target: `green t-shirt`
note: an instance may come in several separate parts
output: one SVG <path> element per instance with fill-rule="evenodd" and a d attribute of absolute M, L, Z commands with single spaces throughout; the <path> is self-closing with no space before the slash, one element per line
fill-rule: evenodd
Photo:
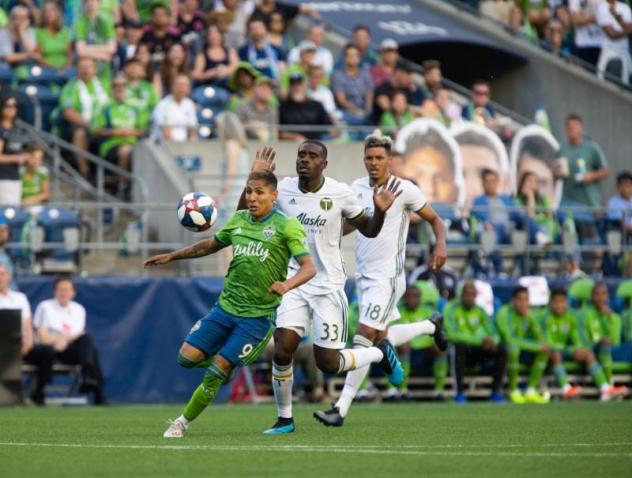
<path fill-rule="evenodd" d="M 73 109 L 82 114 L 84 113 L 84 109 L 89 106 L 92 109 L 86 114 L 92 122 L 98 113 L 109 101 L 108 92 L 100 83 L 96 84 L 98 80 L 94 79 L 90 83 L 86 85 L 87 98 L 82 101 L 81 89 L 77 80 L 73 80 L 67 83 L 62 90 L 60 98 L 60 110 Z"/>
<path fill-rule="evenodd" d="M 25 168 L 21 170 L 22 192 L 22 198 L 23 200 L 41 193 L 42 185 L 45 182 L 49 180 L 49 171 L 45 166 L 41 166 L 32 174 Z"/>
<path fill-rule="evenodd" d="M 126 96 L 127 103 L 136 107 L 140 111 L 150 117 L 153 109 L 156 106 L 160 99 L 157 90 L 153 84 L 145 80 L 141 80 L 137 86 L 128 85 Z"/>
<path fill-rule="evenodd" d="M 8 18 L 4 10 L 5 9 L 0 8 L 0 28 L 5 28 L 8 22 Z"/>
<path fill-rule="evenodd" d="M 151 10 L 153 6 L 159 4 L 171 8 L 171 4 L 170 0 L 136 0 L 136 5 L 138 14 L 140 19 L 144 22 L 149 22 L 151 18 Z"/>
<path fill-rule="evenodd" d="M 623 311 L 621 315 L 622 322 L 623 336 L 623 342 L 632 342 L 632 307 Z"/>
<path fill-rule="evenodd" d="M 399 323 L 405 324 L 418 322 L 429 319 L 435 309 L 425 305 L 421 305 L 415 309 L 412 310 L 407 308 L 401 303 L 398 307 L 401 318 L 397 321 L 391 324 L 391 325 Z M 410 343 L 412 349 L 418 350 L 434 346 L 434 340 L 432 336 L 422 335 L 414 338 Z"/>
<path fill-rule="evenodd" d="M 82 14 L 75 25 L 75 30 L 76 40 L 82 40 L 91 45 L 104 45 L 109 41 L 115 39 L 116 35 L 114 23 L 113 19 L 100 15 L 94 19 L 90 19 L 84 14 Z M 111 62 L 97 61 L 97 69 L 99 77 L 106 79 L 111 79 Z"/>
<path fill-rule="evenodd" d="M 68 48 L 72 41 L 72 36 L 68 28 L 64 27 L 55 34 L 51 34 L 46 28 L 36 28 L 35 33 L 36 41 L 41 51 L 44 62 L 56 69 L 60 69 L 67 66 L 68 54 Z"/>
<path fill-rule="evenodd" d="M 607 163 L 604 155 L 600 147 L 593 141 L 587 139 L 581 144 L 576 146 L 566 143 L 560 149 L 557 156 L 567 158 L 569 169 L 569 176 L 563 180 L 563 187 L 562 202 L 568 201 L 577 202 L 590 207 L 599 207 L 601 204 L 601 187 L 599 182 L 582 183 L 578 183 L 574 180 L 577 175 L 607 167 Z"/>
<path fill-rule="evenodd" d="M 598 312 L 596 308 L 590 306 L 583 309 L 580 313 L 580 318 L 583 335 L 583 343 L 589 346 L 595 345 L 604 338 L 609 338 L 613 345 L 618 345 L 621 340 L 622 323 L 621 318 L 617 313 L 606 314 Z"/>
<path fill-rule="evenodd" d="M 276 281 L 282 281 L 286 279 L 289 262 L 292 257 L 299 258 L 310 254 L 303 227 L 296 218 L 290 218 L 275 208 L 267 217 L 258 222 L 245 210 L 237 211 L 214 237 L 219 243 L 226 246 L 232 245 L 233 257 L 224 281 L 224 288 L 219 298 L 219 305 L 230 314 L 242 317 L 260 317 L 272 314 L 280 303 L 281 298 L 268 292 L 269 287 Z"/>
<path fill-rule="evenodd" d="M 496 320 L 496 324 L 503 342 L 510 346 L 529 351 L 536 352 L 541 351 L 541 344 L 544 340 L 538 321 L 531 313 L 526 317 L 519 315 L 511 304 L 507 304 L 499 310 Z"/>
<path fill-rule="evenodd" d="M 102 17 L 112 21 L 112 23 L 115 23 L 115 15 L 119 4 L 119 0 L 100 0 L 99 9 L 99 15 Z"/>
<path fill-rule="evenodd" d="M 459 299 L 449 302 L 444 309 L 444 316 L 446 332 L 450 341 L 457 342 L 473 346 L 480 346 L 486 337 L 492 337 L 496 344 L 500 342 L 499 338 L 486 312 L 480 307 L 476 305 L 468 311 L 461 303 Z"/>
<path fill-rule="evenodd" d="M 582 346 L 581 336 L 579 330 L 576 317 L 568 310 L 563 316 L 556 316 L 548 308 L 543 314 L 543 319 L 546 341 L 551 347 L 557 350 L 564 350 L 569 351 Z"/>
<path fill-rule="evenodd" d="M 392 112 L 388 111 L 383 113 L 380 119 L 380 127 L 384 130 L 387 135 L 392 136 L 401 128 L 413 121 L 414 118 L 411 112 L 408 110 L 401 115 L 399 119 L 394 116 Z"/>
<path fill-rule="evenodd" d="M 119 103 L 112 101 L 102 109 L 96 116 L 94 120 L 94 125 L 95 129 L 108 129 L 131 128 L 139 129 L 143 130 L 147 128 L 147 117 L 134 106 L 127 102 Z M 138 142 L 137 136 L 112 136 L 107 138 L 99 145 L 99 154 L 104 157 L 113 148 L 120 145 L 132 145 Z"/>

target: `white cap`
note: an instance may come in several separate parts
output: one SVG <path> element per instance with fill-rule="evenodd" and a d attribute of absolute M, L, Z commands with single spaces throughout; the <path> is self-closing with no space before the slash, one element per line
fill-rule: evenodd
<path fill-rule="evenodd" d="M 381 41 L 379 49 L 382 50 L 398 50 L 399 47 L 397 42 L 394 39 L 388 38 Z"/>
<path fill-rule="evenodd" d="M 314 50 L 314 52 L 317 48 L 316 44 L 313 41 L 309 40 L 304 40 L 299 43 L 298 47 L 300 52 Z"/>

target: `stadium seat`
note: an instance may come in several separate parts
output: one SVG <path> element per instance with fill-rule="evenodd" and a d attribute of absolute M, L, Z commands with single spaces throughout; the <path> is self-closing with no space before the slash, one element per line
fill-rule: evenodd
<path fill-rule="evenodd" d="M 571 283 L 568 290 L 568 295 L 572 307 L 576 308 L 580 308 L 586 305 L 590 300 L 593 287 L 595 283 L 593 279 L 589 278 L 580 278 Z"/>
<path fill-rule="evenodd" d="M 6 66 L 0 66 L 0 85 L 11 85 L 13 82 L 14 78 L 14 74 L 12 69 Z"/>
<path fill-rule="evenodd" d="M 50 86 L 46 86 L 42 84 L 33 84 L 29 83 L 21 85 L 19 89 L 28 96 L 35 99 L 40 104 L 41 111 L 42 129 L 49 132 L 51 129 L 51 118 L 52 114 L 59 102 L 59 95 Z"/>
<path fill-rule="evenodd" d="M 25 227 L 31 217 L 29 213 L 25 209 L 13 207 L 4 207 L 0 209 L 0 215 L 4 217 L 9 227 L 10 235 L 9 242 L 14 244 L 24 242 Z M 19 244 L 21 245 L 9 249 L 9 255 L 18 263 L 20 263 L 25 254 L 28 254 L 28 247 L 24 244 Z"/>
<path fill-rule="evenodd" d="M 191 99 L 198 105 L 203 108 L 206 107 L 217 107 L 224 108 L 227 104 L 230 98 L 229 92 L 223 88 L 210 86 L 201 86 L 194 89 L 191 95 Z"/>
<path fill-rule="evenodd" d="M 632 279 L 628 279 L 620 283 L 616 290 L 615 299 L 615 309 L 620 312 L 632 305 Z"/>
<path fill-rule="evenodd" d="M 24 83 L 47 86 L 53 89 L 57 88 L 61 85 L 66 82 L 68 78 L 68 74 L 62 74 L 53 69 L 42 67 L 36 65 L 29 68 L 28 75 L 24 81 Z"/>
<path fill-rule="evenodd" d="M 41 261 L 43 271 L 50 271 L 62 269 L 67 269 L 71 270 L 79 264 L 79 249 L 82 223 L 78 215 L 69 209 L 63 208 L 44 208 L 37 217 L 37 224 L 42 229 L 45 242 L 63 243 L 63 246 L 56 246 L 52 248 L 48 248 L 38 252 L 38 261 Z"/>
<path fill-rule="evenodd" d="M 467 222 L 462 219 L 457 208 L 452 204 L 440 202 L 430 204 L 445 223 L 447 232 L 446 240 L 448 244 L 455 245 L 471 244 L 466 233 L 467 226 Z"/>

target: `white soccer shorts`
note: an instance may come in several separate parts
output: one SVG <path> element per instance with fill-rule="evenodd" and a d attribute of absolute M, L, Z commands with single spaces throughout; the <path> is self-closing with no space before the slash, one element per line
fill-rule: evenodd
<path fill-rule="evenodd" d="M 404 274 L 397 277 L 385 279 L 377 279 L 360 276 L 356 277 L 356 283 L 358 291 L 358 301 L 360 317 L 358 322 L 379 331 L 384 331 L 390 322 L 397 320 L 400 316 L 397 304 L 399 300 L 405 292 L 406 284 Z"/>
<path fill-rule="evenodd" d="M 323 348 L 336 349 L 341 349 L 345 348 L 348 336 L 348 303 L 345 293 L 341 290 L 322 295 L 309 294 L 298 288 L 290 291 L 283 296 L 281 304 L 277 310 L 276 328 L 287 328 L 295 331 L 302 337 L 309 334 L 311 322 L 313 322 L 313 343 Z"/>

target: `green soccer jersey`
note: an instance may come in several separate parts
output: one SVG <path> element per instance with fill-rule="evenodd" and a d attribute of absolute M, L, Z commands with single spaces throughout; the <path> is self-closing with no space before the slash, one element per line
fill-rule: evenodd
<path fill-rule="evenodd" d="M 226 246 L 232 245 L 233 257 L 224 281 L 224 289 L 219 298 L 219 305 L 230 314 L 241 317 L 260 317 L 272 314 L 280 303 L 281 297 L 269 293 L 269 288 L 274 282 L 286 280 L 289 262 L 292 257 L 297 258 L 310 254 L 303 227 L 297 219 L 289 217 L 275 208 L 268 216 L 260 221 L 255 220 L 246 210 L 237 211 L 214 237 L 219 243 Z"/>
<path fill-rule="evenodd" d="M 486 337 L 492 337 L 496 343 L 501 342 L 486 312 L 480 307 L 476 305 L 470 309 L 466 309 L 458 299 L 450 302 L 445 306 L 444 313 L 446 332 L 450 341 L 457 342 L 472 346 L 480 346 Z"/>
<path fill-rule="evenodd" d="M 143 130 L 147 127 L 146 117 L 135 107 L 131 105 L 126 101 L 122 103 L 112 101 L 102 109 L 95 119 L 95 129 L 110 129 L 131 128 Z M 113 148 L 120 145 L 133 145 L 137 143 L 139 138 L 135 136 L 109 136 L 100 144 L 99 151 L 100 156 L 106 156 L 109 151 Z"/>
<path fill-rule="evenodd" d="M 67 66 L 68 56 L 68 49 L 72 42 L 72 36 L 70 30 L 63 26 L 59 31 L 54 34 L 50 33 L 46 28 L 38 28 L 34 31 L 37 44 L 40 49 L 43 60 L 49 65 L 56 69 L 60 69 Z"/>
<path fill-rule="evenodd" d="M 569 351 L 575 348 L 581 347 L 582 343 L 576 318 L 568 310 L 564 315 L 560 316 L 555 315 L 549 310 L 545 310 L 543 317 L 543 322 L 545 330 L 546 342 L 553 348 L 557 350 L 565 350 Z"/>
<path fill-rule="evenodd" d="M 404 324 L 413 323 L 429 319 L 435 309 L 425 305 L 421 305 L 415 309 L 408 309 L 403 304 L 398 307 L 401 318 L 394 323 L 400 323 Z M 422 349 L 434 346 L 434 340 L 433 336 L 424 335 L 415 337 L 410 343 L 411 348 L 415 350 Z"/>
<path fill-rule="evenodd" d="M 613 345 L 618 345 L 621 340 L 622 322 L 619 314 L 612 312 L 609 314 L 601 313 L 595 308 L 591 306 L 583 309 L 580 315 L 584 334 L 584 344 L 591 346 L 596 344 L 605 338 L 609 338 Z"/>
<path fill-rule="evenodd" d="M 541 344 L 543 341 L 543 335 L 537 320 L 531 313 L 527 316 L 521 316 L 516 312 L 513 305 L 509 304 L 504 306 L 499 310 L 496 321 L 497 327 L 500 333 L 502 340 L 510 346 L 533 352 L 537 352 L 541 350 Z"/>
<path fill-rule="evenodd" d="M 84 14 L 82 14 L 75 25 L 75 30 L 76 40 L 81 40 L 90 45 L 105 45 L 107 42 L 116 38 L 116 33 L 113 19 L 100 15 L 93 19 L 89 18 Z M 96 61 L 97 69 L 99 77 L 106 81 L 110 81 L 112 76 L 111 66 L 110 62 L 100 61 Z"/>
<path fill-rule="evenodd" d="M 22 191 L 22 198 L 23 200 L 41 193 L 43 183 L 49 180 L 49 170 L 44 166 L 42 166 L 32 173 L 25 168 L 21 171 Z"/>
<path fill-rule="evenodd" d="M 126 99 L 129 104 L 134 106 L 143 114 L 150 118 L 152 110 L 156 106 L 160 99 L 157 91 L 153 84 L 145 80 L 141 80 L 137 86 L 128 85 L 126 93 Z"/>

